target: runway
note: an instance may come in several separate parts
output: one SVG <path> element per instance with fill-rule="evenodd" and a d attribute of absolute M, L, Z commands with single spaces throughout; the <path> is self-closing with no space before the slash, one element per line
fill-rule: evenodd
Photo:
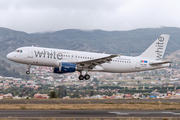
<path fill-rule="evenodd" d="M 160 118 L 169 117 L 180 118 L 180 110 L 164 110 L 166 111 L 160 110 L 121 110 L 0 110 L 0 118 L 112 118 L 125 117 L 123 118 L 132 117 L 151 118 L 157 118 L 162 117 Z"/>

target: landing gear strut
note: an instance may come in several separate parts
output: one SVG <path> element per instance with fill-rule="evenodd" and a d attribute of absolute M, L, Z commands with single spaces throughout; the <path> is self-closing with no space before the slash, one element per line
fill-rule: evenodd
<path fill-rule="evenodd" d="M 31 64 L 28 65 L 28 71 L 27 69 L 26 74 L 30 74 L 30 72 Z"/>

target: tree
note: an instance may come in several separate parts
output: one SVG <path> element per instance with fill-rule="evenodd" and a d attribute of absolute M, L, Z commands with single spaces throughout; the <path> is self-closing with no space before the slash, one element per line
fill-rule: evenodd
<path fill-rule="evenodd" d="M 124 95 L 123 98 L 126 98 L 126 95 Z"/>
<path fill-rule="evenodd" d="M 64 96 L 67 96 L 67 92 L 65 88 L 64 92 Z"/>
<path fill-rule="evenodd" d="M 66 92 L 66 87 L 64 86 L 59 86 L 58 89 L 59 87 L 58 93 L 58 97 L 61 98 L 65 97 L 67 93 Z"/>
<path fill-rule="evenodd" d="M 95 78 L 91 81 L 95 82 L 98 82 L 97 78 Z"/>
<path fill-rule="evenodd" d="M 51 91 L 49 95 L 51 99 L 52 98 L 57 98 L 57 95 L 55 91 Z"/>
<path fill-rule="evenodd" d="M 90 91 L 90 96 L 93 96 L 94 95 L 93 91 Z"/>
<path fill-rule="evenodd" d="M 76 89 L 75 94 L 74 92 L 73 98 L 80 98 L 79 93 L 79 89 Z"/>

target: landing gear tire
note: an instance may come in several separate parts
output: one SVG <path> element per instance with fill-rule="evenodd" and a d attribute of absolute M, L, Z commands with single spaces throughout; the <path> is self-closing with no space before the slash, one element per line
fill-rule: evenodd
<path fill-rule="evenodd" d="M 79 80 L 83 80 L 84 78 L 83 74 L 82 76 L 81 74 L 79 77 Z"/>
<path fill-rule="evenodd" d="M 26 71 L 26 74 L 30 74 L 30 71 Z"/>
<path fill-rule="evenodd" d="M 86 81 L 87 80 L 91 78 L 90 77 L 87 73 L 84 77 Z"/>

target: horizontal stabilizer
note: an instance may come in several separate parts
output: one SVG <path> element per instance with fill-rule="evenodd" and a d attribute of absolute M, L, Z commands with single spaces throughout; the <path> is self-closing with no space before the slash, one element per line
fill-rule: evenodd
<path fill-rule="evenodd" d="M 151 63 L 148 65 L 153 65 L 153 66 L 165 64 L 169 63 L 173 63 L 170 61 L 160 61 L 158 62 Z"/>

